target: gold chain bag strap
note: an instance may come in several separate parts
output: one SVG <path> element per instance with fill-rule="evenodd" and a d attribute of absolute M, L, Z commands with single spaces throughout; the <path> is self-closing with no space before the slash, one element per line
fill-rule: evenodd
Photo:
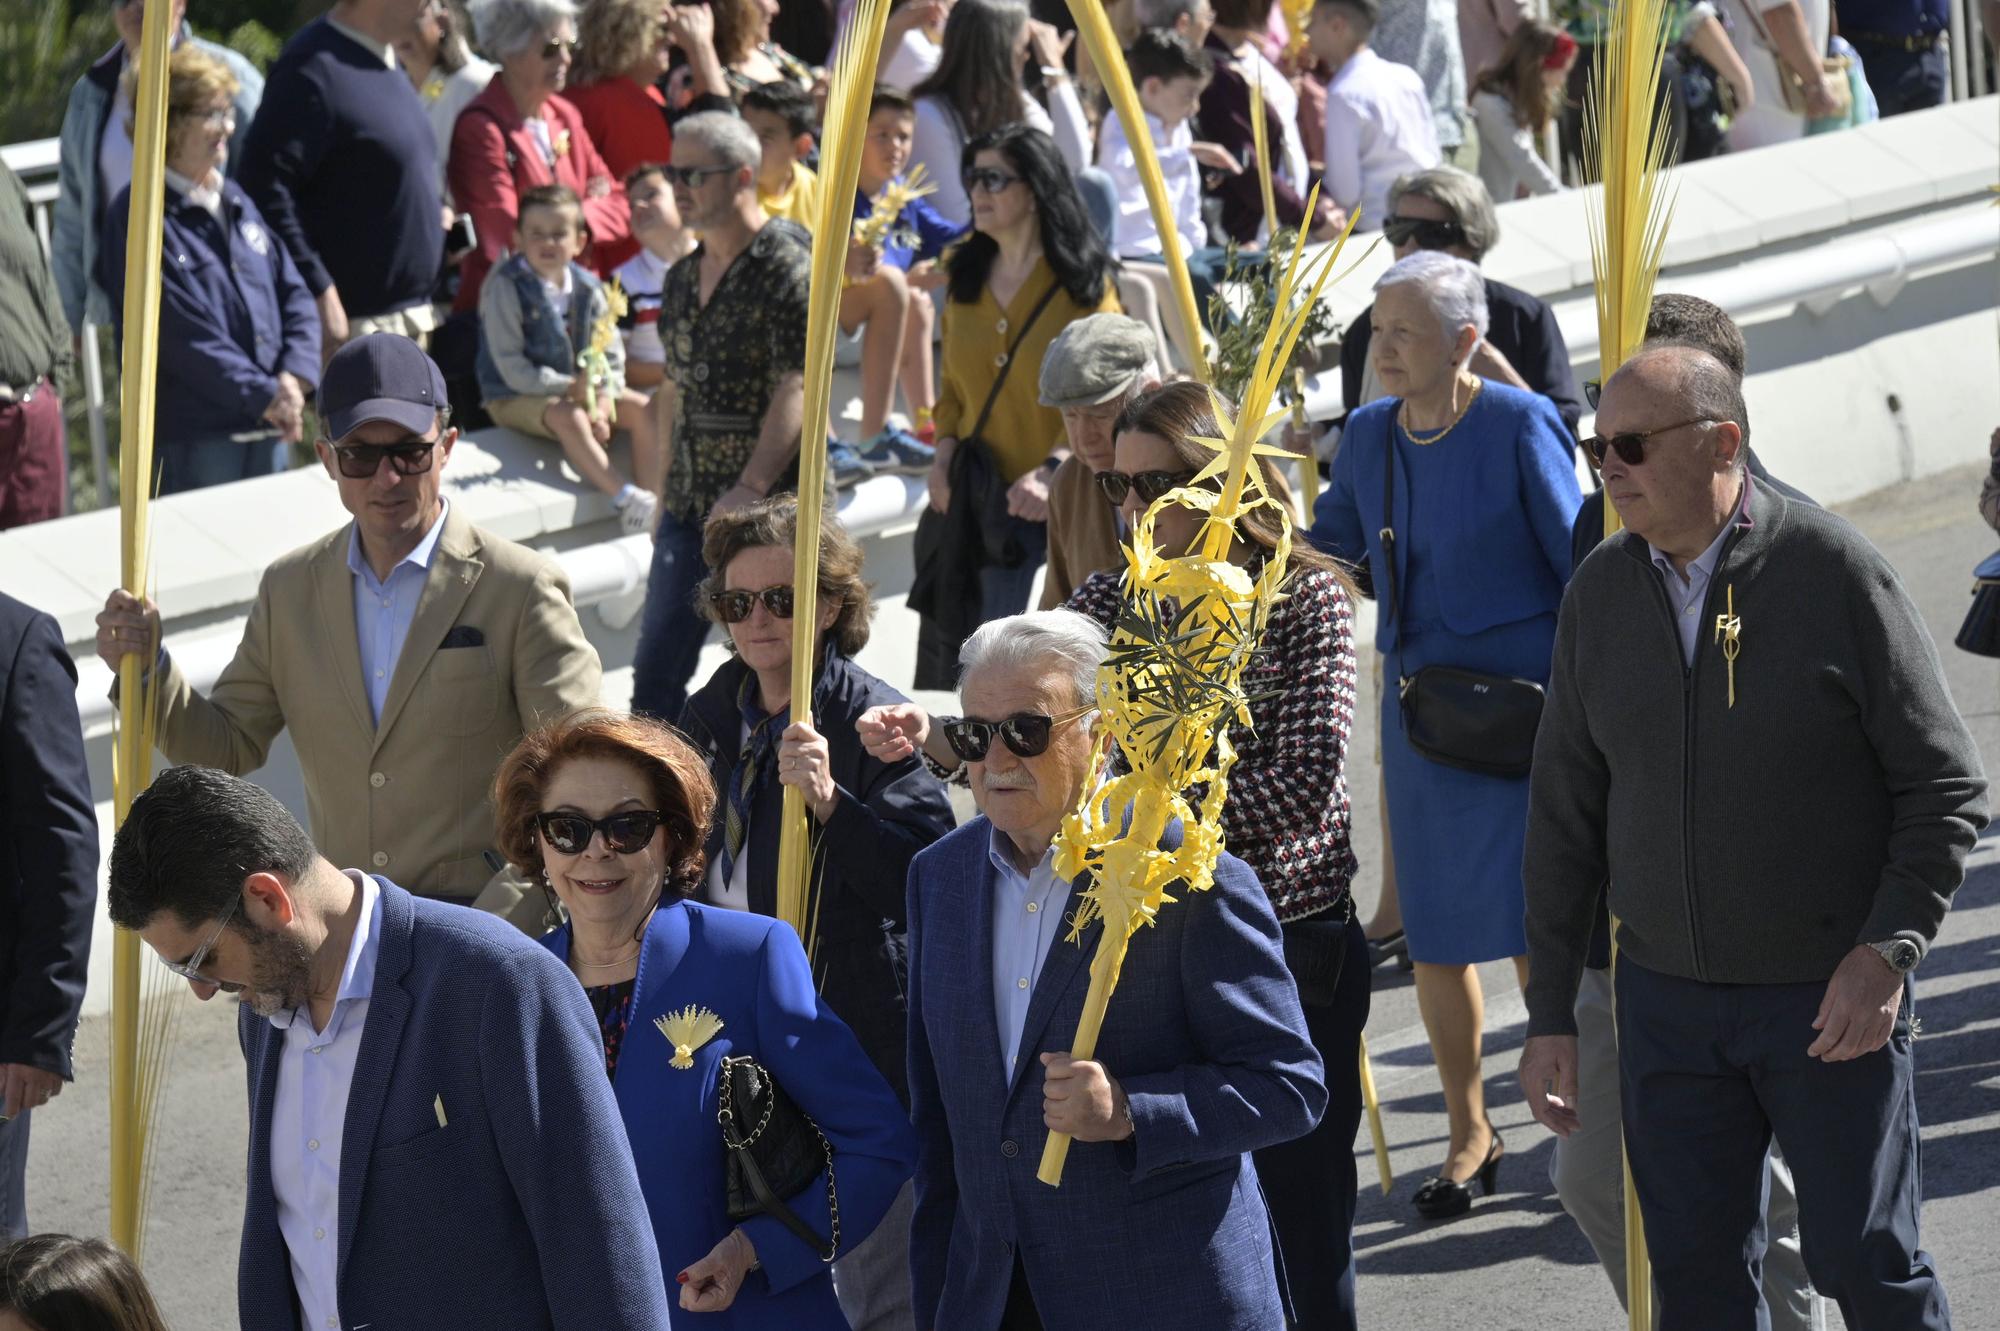
<path fill-rule="evenodd" d="M 726 1149 L 725 1169 L 726 1207 L 730 1221 L 740 1222 L 761 1214 L 777 1219 L 829 1264 L 839 1255 L 841 1228 L 832 1148 L 817 1124 L 785 1093 L 767 1069 L 750 1056 L 731 1056 L 721 1060 L 718 1090 L 718 1119 Z M 832 1235 L 824 1239 L 784 1203 L 805 1191 L 824 1170 Z"/>

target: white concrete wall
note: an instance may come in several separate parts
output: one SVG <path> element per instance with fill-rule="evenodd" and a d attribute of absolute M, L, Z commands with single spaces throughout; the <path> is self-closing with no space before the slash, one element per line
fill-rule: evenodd
<path fill-rule="evenodd" d="M 2000 419 L 1995 310 L 2000 304 L 2000 215 L 1986 191 L 2000 172 L 2000 99 L 1987 97 L 1836 135 L 1694 165 L 1676 173 L 1678 200 L 1661 289 L 1698 289 L 1742 317 L 1749 348 L 1753 440 L 1774 472 L 1829 503 L 1984 456 L 1985 439 Z M 313 470 L 179 496 L 154 504 L 155 584 L 174 651 L 213 660 L 235 640 L 262 569 L 273 557 L 344 521 L 331 481 Z M 553 447 L 497 431 L 463 444 L 448 473 L 453 499 L 492 531 L 558 553 L 615 538 L 606 503 L 566 474 Z M 108 675 L 93 657 L 93 617 L 117 579 L 118 516 L 99 512 L 0 534 L 0 589 L 55 613 L 79 660 L 85 701 L 98 713 Z M 1991 248 L 1892 283 L 1803 303 L 1734 304 L 1731 284 L 1771 257 L 1909 229 L 1965 213 L 1991 219 Z M 1550 299 L 1576 342 L 1593 346 L 1584 197 L 1574 193 L 1503 206 L 1503 239 L 1484 265 L 1493 275 Z M 894 684 L 909 680 L 914 659 L 915 619 L 903 607 L 918 486 L 879 479 L 845 501 L 865 532 L 880 609 L 863 663 Z M 607 703 L 629 699 L 633 597 L 583 610 L 584 625 L 605 660 Z M 1343 324 L 1362 308 L 1389 255 L 1378 247 L 1330 297 Z M 297 762 L 283 737 L 257 779 L 302 814 Z M 110 834 L 109 724 L 89 726 L 93 782 L 107 846 Z M 1338 385 L 1330 374 L 1313 386 L 1320 415 L 1337 410 Z M 108 978 L 108 927 L 99 929 L 92 976 Z M 90 1010 L 109 1007 L 108 979 L 89 991 Z M 1577 362 L 1579 379 L 1595 376 L 1594 352 Z M 713 641 L 704 660 L 704 675 L 723 655 Z"/>

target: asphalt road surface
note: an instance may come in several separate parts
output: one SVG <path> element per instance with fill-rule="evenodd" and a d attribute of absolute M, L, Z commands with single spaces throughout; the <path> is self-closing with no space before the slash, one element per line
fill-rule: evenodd
<path fill-rule="evenodd" d="M 1498 1193 L 1455 1222 L 1424 1223 L 1409 1204 L 1415 1185 L 1441 1164 L 1447 1126 L 1408 976 L 1379 972 L 1368 1033 L 1397 1180 L 1386 1198 L 1379 1190 L 1365 1125 L 1357 1145 L 1363 1183 L 1356 1229 L 1364 1327 L 1564 1331 L 1623 1327 L 1624 1318 L 1584 1239 L 1559 1208 L 1546 1179 L 1552 1140 L 1530 1120 L 1513 1077 L 1525 1020 L 1510 965 L 1481 968 L 1489 1003 L 1485 1069 L 1491 1114 L 1508 1143 Z M 1925 1173 L 1924 1239 L 1946 1281 L 1960 1328 L 2000 1328 L 2000 1245 L 1994 1242 L 1992 1218 L 2000 1181 L 2000 837 L 1988 836 L 1919 979 L 1918 1097 Z M 148 1276 L 175 1331 L 213 1331 L 234 1326 L 234 1281 L 242 1202 L 246 1125 L 244 1080 L 230 1002 L 196 1003 L 182 994 L 171 1073 L 159 1109 L 144 1261 Z M 1974 510 L 1982 468 L 1969 467 L 1866 497 L 1842 510 L 1890 557 L 1916 596 L 1945 660 L 1955 698 L 1977 736 L 1990 772 L 2000 767 L 2000 665 L 1959 652 L 1950 643 L 1967 603 L 1971 568 L 1997 544 Z M 102 1234 L 108 1230 L 107 1022 L 92 1020 L 77 1037 L 77 1083 L 36 1117 L 29 1178 L 30 1215 L 37 1229 Z M 1357 891 L 1365 912 L 1373 903 L 1379 832 L 1368 744 L 1353 756 L 1356 842 L 1364 867 Z M 1361 717 L 1375 706 L 1365 670 Z"/>

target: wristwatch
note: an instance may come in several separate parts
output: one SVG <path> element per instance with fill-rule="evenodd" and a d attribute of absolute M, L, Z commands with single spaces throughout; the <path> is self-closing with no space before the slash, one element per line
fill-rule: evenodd
<path fill-rule="evenodd" d="M 1904 938 L 1898 937 L 1878 942 L 1867 944 L 1880 955 L 1888 966 L 1899 975 L 1906 974 L 1913 970 L 1920 961 L 1921 955 L 1917 945 Z"/>

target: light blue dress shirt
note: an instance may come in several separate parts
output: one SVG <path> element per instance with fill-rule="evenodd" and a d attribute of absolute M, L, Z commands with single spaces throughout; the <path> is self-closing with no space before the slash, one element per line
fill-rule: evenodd
<path fill-rule="evenodd" d="M 387 581 L 379 579 L 362 555 L 357 527 L 351 528 L 347 562 L 353 578 L 355 617 L 363 682 L 374 720 L 379 724 L 388 691 L 423 591 L 450 503 L 442 499 L 439 515 L 420 543 L 391 570 Z"/>
<path fill-rule="evenodd" d="M 992 976 L 995 1019 L 1001 1044 L 1003 1075 L 1011 1085 L 1031 998 L 1052 942 L 1062 930 L 1061 914 L 1070 886 L 1054 874 L 1052 845 L 1028 876 L 1015 868 L 1009 839 L 996 828 L 992 830 L 989 856 L 996 872 L 991 906 L 993 926 Z"/>
<path fill-rule="evenodd" d="M 1652 562 L 1661 572 L 1683 646 L 1684 665 L 1691 668 L 1703 632 L 1702 613 L 1708 587 L 1723 547 L 1732 531 L 1750 526 L 1748 507 L 1751 481 L 1746 472 L 1738 505 L 1734 515 L 1723 527 L 1709 547 L 1689 565 L 1685 579 L 1674 567 L 1668 554 L 1649 544 Z"/>
<path fill-rule="evenodd" d="M 280 1227 L 287 1249 L 305 1331 L 334 1331 L 341 1326 L 337 1290 L 339 1186 L 345 1112 L 368 1009 L 381 935 L 381 895 L 374 878 L 352 870 L 346 872 L 362 894 L 361 909 L 344 963 L 334 1008 L 324 1031 L 314 1031 L 309 1007 L 303 1006 L 268 1018 L 285 1035 L 270 1123 L 271 1176 Z"/>

